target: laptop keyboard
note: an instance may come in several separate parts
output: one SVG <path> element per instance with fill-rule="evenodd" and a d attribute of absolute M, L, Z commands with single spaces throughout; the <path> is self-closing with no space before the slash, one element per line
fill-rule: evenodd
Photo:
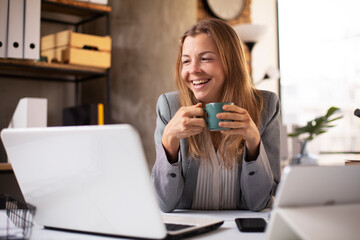
<path fill-rule="evenodd" d="M 164 225 L 166 225 L 166 229 L 169 231 L 174 231 L 181 230 L 187 228 L 195 226 L 193 225 L 179 224 L 175 224 L 167 223 Z"/>

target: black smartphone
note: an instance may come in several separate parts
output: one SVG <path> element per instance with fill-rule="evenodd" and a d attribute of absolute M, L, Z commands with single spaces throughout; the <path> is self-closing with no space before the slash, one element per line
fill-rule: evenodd
<path fill-rule="evenodd" d="M 238 228 L 241 232 L 265 232 L 266 226 L 267 225 L 266 221 L 262 218 L 236 218 L 235 221 Z"/>

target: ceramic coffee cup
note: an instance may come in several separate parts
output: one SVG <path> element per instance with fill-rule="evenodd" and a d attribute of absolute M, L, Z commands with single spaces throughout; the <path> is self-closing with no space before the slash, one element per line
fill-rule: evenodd
<path fill-rule="evenodd" d="M 224 112 L 228 112 L 223 110 L 223 106 L 226 105 L 234 105 L 234 103 L 227 103 L 221 102 L 218 102 L 214 103 L 210 103 L 205 105 L 205 108 L 203 108 L 205 112 L 205 116 L 204 116 L 207 126 L 207 128 L 211 131 L 216 131 L 227 130 L 231 128 L 227 128 L 221 127 L 219 126 L 219 122 L 224 121 L 233 121 L 231 120 L 225 120 L 219 119 L 215 116 L 219 113 Z"/>

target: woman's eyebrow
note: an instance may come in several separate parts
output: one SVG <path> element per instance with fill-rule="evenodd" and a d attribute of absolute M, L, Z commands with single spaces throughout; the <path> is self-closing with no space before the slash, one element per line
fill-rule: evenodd
<path fill-rule="evenodd" d="M 203 51 L 205 52 L 200 52 L 199 55 L 203 55 L 209 53 L 215 54 L 215 52 L 211 51 Z M 182 57 L 190 57 L 190 55 L 186 54 L 182 54 Z"/>
<path fill-rule="evenodd" d="M 215 52 L 211 51 L 206 51 L 202 52 L 198 55 L 203 55 L 209 53 L 215 54 Z"/>

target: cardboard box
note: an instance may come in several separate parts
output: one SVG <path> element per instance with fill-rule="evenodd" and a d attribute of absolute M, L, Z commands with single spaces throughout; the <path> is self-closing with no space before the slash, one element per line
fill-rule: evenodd
<path fill-rule="evenodd" d="M 109 68 L 111 65 L 111 36 L 99 36 L 80 33 L 73 32 L 69 29 L 64 31 L 42 37 L 41 42 L 41 56 L 46 56 L 49 62 L 58 62 L 104 68 Z"/>

